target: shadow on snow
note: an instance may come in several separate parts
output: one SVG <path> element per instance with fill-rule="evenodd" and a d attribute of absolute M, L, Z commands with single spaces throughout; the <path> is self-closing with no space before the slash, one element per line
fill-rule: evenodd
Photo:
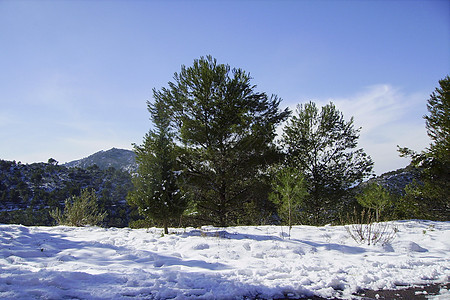
<path fill-rule="evenodd" d="M 254 285 L 222 278 L 221 274 L 213 271 L 229 269 L 226 265 L 221 263 L 211 263 L 200 260 L 185 260 L 177 257 L 161 255 L 151 251 L 134 251 L 126 247 L 100 243 L 95 241 L 72 241 L 63 233 L 31 232 L 26 226 L 2 226 L 0 234 L 0 298 L 93 299 L 123 299 L 136 297 L 142 299 L 164 299 L 180 297 L 184 299 L 227 299 L 236 297 L 246 299 L 284 298 L 287 294 L 303 297 L 313 296 L 312 291 L 278 287 L 272 288 L 261 285 Z M 179 269 L 182 267 L 191 267 L 192 271 Z M 253 238 L 233 234 L 237 238 Z M 109 258 L 111 253 L 118 254 Z M 262 237 L 254 236 L 254 240 Z M 75 256 L 70 254 L 76 252 Z"/>

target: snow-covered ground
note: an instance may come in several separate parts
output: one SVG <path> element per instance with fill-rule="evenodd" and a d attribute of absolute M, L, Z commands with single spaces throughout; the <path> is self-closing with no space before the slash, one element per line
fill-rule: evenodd
<path fill-rule="evenodd" d="M 217 228 L 207 226 L 200 229 L 171 229 L 171 234 L 163 235 L 161 229 L 127 229 L 88 227 L 83 228 L 63 227 L 28 227 L 17 225 L 0 225 L 0 299 L 11 299 L 206 299 L 273 298 L 311 296 L 350 298 L 359 289 L 394 289 L 405 285 L 450 282 L 450 222 L 412 221 L 393 222 L 399 231 L 395 239 L 388 245 L 360 245 L 350 238 L 343 226 L 327 226 L 321 227 L 297 226 L 292 229 L 290 240 L 286 235 L 288 227 L 270 226 Z M 442 289 L 440 298 L 450 297 L 448 290 Z"/>

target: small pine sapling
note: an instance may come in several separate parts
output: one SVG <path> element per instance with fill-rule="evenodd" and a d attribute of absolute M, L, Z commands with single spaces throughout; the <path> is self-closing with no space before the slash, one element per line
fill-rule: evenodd
<path fill-rule="evenodd" d="M 375 221 L 379 223 L 381 213 L 390 203 L 392 198 L 389 192 L 385 188 L 380 185 L 376 183 L 372 183 L 364 188 L 362 192 L 356 196 L 358 203 L 364 207 L 375 210 Z"/>
<path fill-rule="evenodd" d="M 304 198 L 308 194 L 304 177 L 297 169 L 291 168 L 283 168 L 276 171 L 274 177 L 272 185 L 273 191 L 269 196 L 271 201 L 278 205 L 278 213 L 284 223 L 287 223 L 289 227 L 289 238 L 293 223 L 297 223 L 298 214 Z"/>

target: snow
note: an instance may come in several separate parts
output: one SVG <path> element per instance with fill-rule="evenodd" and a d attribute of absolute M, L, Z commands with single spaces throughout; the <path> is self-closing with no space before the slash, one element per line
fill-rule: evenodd
<path fill-rule="evenodd" d="M 343 226 L 294 226 L 289 239 L 286 227 L 270 226 L 217 228 L 210 226 L 200 228 L 170 229 L 170 234 L 162 235 L 162 229 L 156 228 L 144 229 L 84 227 L 27 227 L 19 225 L 0 225 L 0 299 L 130 299 L 228 299 L 302 297 L 314 295 L 325 297 L 352 298 L 352 294 L 360 289 L 398 289 L 407 285 L 450 282 L 450 222 L 438 222 L 411 220 L 392 222 L 399 230 L 395 239 L 388 245 L 360 245 L 350 238 Z M 441 289 L 442 294 L 434 297 L 444 299 L 450 296 L 448 289 Z"/>

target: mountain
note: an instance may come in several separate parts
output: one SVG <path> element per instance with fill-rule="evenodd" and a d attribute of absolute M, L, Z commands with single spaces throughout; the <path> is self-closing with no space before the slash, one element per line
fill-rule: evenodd
<path fill-rule="evenodd" d="M 113 148 L 106 151 L 100 151 L 89 156 L 85 158 L 73 161 L 63 164 L 63 165 L 67 167 L 72 168 L 76 167 L 85 169 L 94 165 L 97 165 L 101 170 L 105 170 L 113 166 L 116 169 L 132 173 L 137 170 L 137 166 L 135 158 L 136 156 L 134 152 L 130 150 Z"/>

